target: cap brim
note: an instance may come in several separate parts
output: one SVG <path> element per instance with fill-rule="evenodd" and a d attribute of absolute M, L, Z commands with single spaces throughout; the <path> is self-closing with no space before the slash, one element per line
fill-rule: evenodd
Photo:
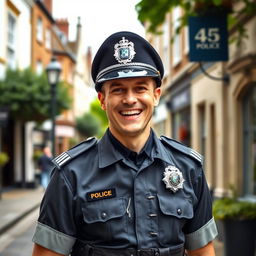
<path fill-rule="evenodd" d="M 95 87 L 97 91 L 100 91 L 101 87 L 104 82 L 117 79 L 128 78 L 144 77 L 148 77 L 159 78 L 161 81 L 159 72 L 158 72 L 154 70 L 143 67 L 128 67 L 130 68 L 125 67 L 127 68 L 118 69 L 108 72 L 101 76 L 96 82 Z"/>

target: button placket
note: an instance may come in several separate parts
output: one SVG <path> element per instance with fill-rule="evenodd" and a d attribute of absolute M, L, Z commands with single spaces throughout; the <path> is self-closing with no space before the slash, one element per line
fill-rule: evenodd
<path fill-rule="evenodd" d="M 154 219 L 158 216 L 157 213 L 152 212 L 147 215 L 151 218 L 151 220 L 154 224 L 155 227 L 155 223 L 156 219 Z M 157 232 L 153 230 L 149 232 L 149 234 L 151 237 L 155 237 L 158 236 L 158 232 Z M 151 201 L 155 200 L 156 196 L 152 195 L 148 195 L 146 198 Z"/>

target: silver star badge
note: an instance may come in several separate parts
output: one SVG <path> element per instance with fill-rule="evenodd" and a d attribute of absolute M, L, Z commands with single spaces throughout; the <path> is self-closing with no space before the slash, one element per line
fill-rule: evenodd
<path fill-rule="evenodd" d="M 124 37 L 122 37 L 122 38 L 119 42 L 114 45 L 114 56 L 119 63 L 122 64 L 126 64 L 129 62 L 131 62 L 134 57 L 136 53 L 134 49 L 134 43 L 130 41 L 130 42 Z"/>
<path fill-rule="evenodd" d="M 184 179 L 182 173 L 177 167 L 173 166 L 167 166 L 165 169 L 164 174 L 164 178 L 162 179 L 166 185 L 167 190 L 168 189 L 170 189 L 174 192 L 177 192 L 178 190 L 183 188 L 183 184 L 185 180 Z"/>

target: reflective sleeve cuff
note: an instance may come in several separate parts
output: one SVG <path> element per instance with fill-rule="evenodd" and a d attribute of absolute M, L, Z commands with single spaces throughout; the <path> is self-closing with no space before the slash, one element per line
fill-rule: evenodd
<path fill-rule="evenodd" d="M 36 228 L 32 241 L 37 244 L 41 245 L 41 246 L 58 253 L 65 255 L 69 255 L 74 244 L 76 240 L 76 238 L 69 236 L 50 227 L 46 225 L 39 222 L 38 221 Z"/>
<path fill-rule="evenodd" d="M 203 226 L 199 229 L 192 233 L 188 234 L 185 235 L 185 248 L 189 250 L 193 250 L 201 248 L 208 244 L 210 241 L 214 240 L 218 233 L 217 228 L 213 217 L 211 220 L 210 220 Z"/>

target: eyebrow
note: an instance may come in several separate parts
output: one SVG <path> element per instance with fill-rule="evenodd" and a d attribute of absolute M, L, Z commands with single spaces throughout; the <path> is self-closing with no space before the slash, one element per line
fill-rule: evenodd
<path fill-rule="evenodd" d="M 121 86 L 125 85 L 125 84 L 118 81 L 113 81 L 110 85 L 110 87 L 114 87 Z M 135 84 L 136 85 L 143 85 L 141 84 L 148 85 L 149 84 L 146 79 L 142 81 L 142 80 L 137 81 Z"/>
<path fill-rule="evenodd" d="M 114 83 L 113 81 L 110 85 L 110 87 L 113 87 L 122 86 L 123 84 L 119 82 L 114 81 Z"/>

